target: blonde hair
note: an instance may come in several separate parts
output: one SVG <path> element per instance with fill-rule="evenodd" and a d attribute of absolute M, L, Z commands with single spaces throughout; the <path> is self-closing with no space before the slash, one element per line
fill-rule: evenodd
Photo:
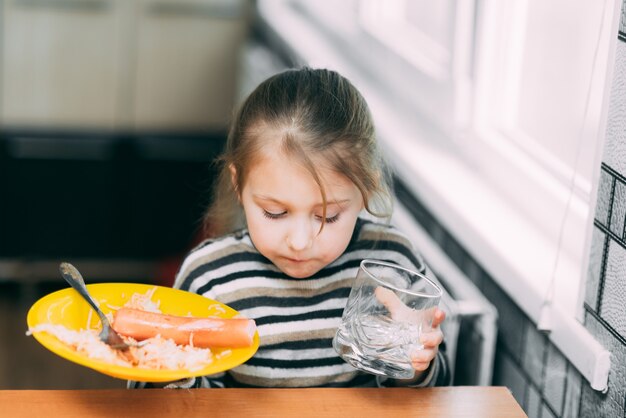
<path fill-rule="evenodd" d="M 282 134 L 278 139 L 278 148 L 288 156 L 297 160 L 307 169 L 320 187 L 325 215 L 326 194 L 315 162 L 323 161 L 325 167 L 340 173 L 353 182 L 362 195 L 365 209 L 374 216 L 381 218 L 391 217 L 392 207 L 390 175 L 376 142 L 374 125 L 366 101 L 354 86 L 345 78 L 332 70 L 303 68 L 287 70 L 265 80 L 248 96 L 239 109 L 232 123 L 224 150 L 218 161 L 221 166 L 215 187 L 212 202 L 204 217 L 204 230 L 208 236 L 217 236 L 234 231 L 245 226 L 245 219 L 238 198 L 238 190 L 242 190 L 251 166 L 268 146 L 276 144 L 277 138 L 269 138 L 259 133 L 260 128 L 266 127 Z M 233 182 L 231 166 L 235 169 L 236 175 Z"/>

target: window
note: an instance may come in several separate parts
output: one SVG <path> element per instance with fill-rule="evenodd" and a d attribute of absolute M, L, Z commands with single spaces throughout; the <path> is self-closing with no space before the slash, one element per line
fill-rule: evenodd
<path fill-rule="evenodd" d="M 544 287 L 554 280 L 554 293 L 562 307 L 571 313 L 582 314 L 579 291 L 586 272 L 584 262 L 587 258 L 588 234 L 595 203 L 592 186 L 599 173 L 599 164 L 603 140 L 601 108 L 605 96 L 609 51 L 615 31 L 611 22 L 616 13 L 611 1 L 591 2 L 517 0 L 510 2 L 484 1 L 477 22 L 473 133 L 465 146 L 479 150 L 473 153 L 486 178 L 541 231 L 555 254 L 555 263 L 544 272 L 536 288 L 546 294 L 551 290 Z M 571 267 L 559 271 L 559 263 L 570 263 Z"/>
<path fill-rule="evenodd" d="M 332 36 L 349 60 L 361 63 L 363 72 L 376 79 L 377 84 L 388 92 L 395 102 L 409 109 L 418 109 L 426 123 L 434 123 L 451 136 L 467 108 L 470 59 L 468 53 L 471 48 L 472 36 L 473 2 L 463 0 L 442 0 L 435 2 L 423 0 L 396 0 L 392 1 L 370 0 L 351 0 L 345 3 L 328 0 L 312 1 L 293 1 L 303 12 L 317 20 Z M 391 71 L 395 76 L 389 77 Z M 418 116 L 413 112 L 412 117 Z"/>

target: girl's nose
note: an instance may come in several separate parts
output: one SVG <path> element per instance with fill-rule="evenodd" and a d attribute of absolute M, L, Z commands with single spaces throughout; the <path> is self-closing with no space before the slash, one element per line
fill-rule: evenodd
<path fill-rule="evenodd" d="M 302 251 L 308 249 L 312 245 L 313 239 L 313 226 L 311 222 L 307 220 L 297 220 L 293 222 L 290 228 L 287 239 L 287 242 L 290 248 L 295 251 Z"/>

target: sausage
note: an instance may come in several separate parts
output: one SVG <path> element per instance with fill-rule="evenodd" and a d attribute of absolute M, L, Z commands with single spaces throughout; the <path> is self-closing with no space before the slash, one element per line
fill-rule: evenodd
<path fill-rule="evenodd" d="M 177 316 L 151 312 L 132 308 L 121 308 L 114 314 L 113 329 L 124 336 L 131 337 L 139 341 L 158 336 L 167 339 L 171 339 L 179 345 L 193 344 L 193 346 L 205 348 L 212 347 L 226 347 L 235 348 L 248 347 L 252 345 L 256 327 L 254 320 L 243 318 L 206 318 Z"/>

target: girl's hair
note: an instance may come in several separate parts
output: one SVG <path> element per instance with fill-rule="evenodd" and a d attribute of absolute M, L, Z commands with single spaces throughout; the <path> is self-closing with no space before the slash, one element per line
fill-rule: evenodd
<path fill-rule="evenodd" d="M 343 175 L 355 184 L 363 198 L 365 209 L 371 214 L 380 218 L 390 217 L 392 208 L 390 175 L 377 146 L 374 126 L 367 103 L 355 87 L 345 78 L 332 70 L 303 68 L 287 70 L 271 77 L 259 85 L 243 102 L 232 123 L 224 150 L 218 161 L 221 165 L 213 196 L 213 201 L 204 218 L 204 231 L 209 236 L 218 236 L 246 226 L 237 191 L 243 189 L 250 168 L 268 148 L 281 151 L 298 162 L 309 171 L 319 186 L 324 206 L 323 218 L 326 217 L 326 195 L 319 173 L 320 164 Z M 279 136 L 262 135 L 263 129 L 270 129 Z M 232 178 L 230 167 L 235 167 L 236 177 Z"/>

